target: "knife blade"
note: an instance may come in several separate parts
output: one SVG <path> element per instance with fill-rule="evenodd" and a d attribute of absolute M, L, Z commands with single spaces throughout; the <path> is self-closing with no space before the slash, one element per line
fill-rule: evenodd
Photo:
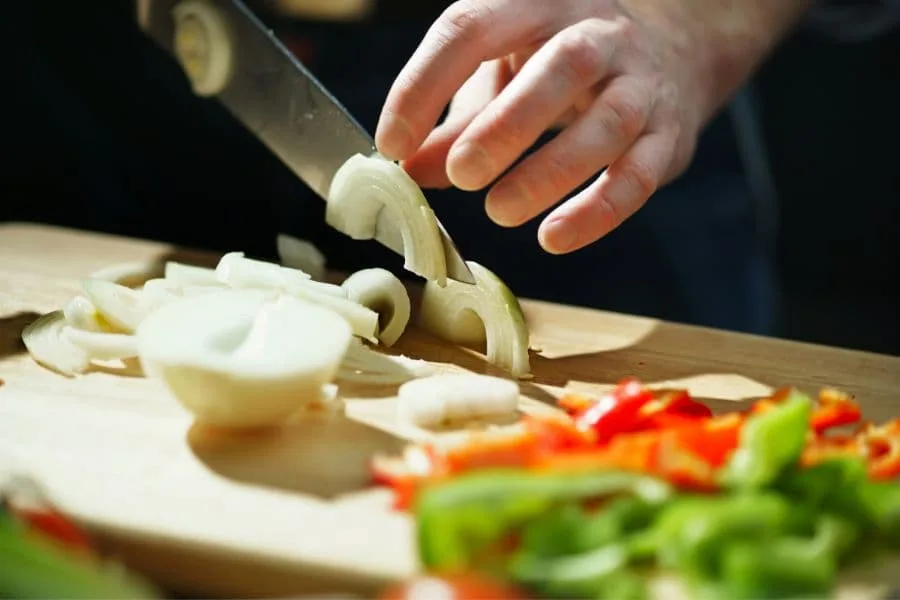
<path fill-rule="evenodd" d="M 334 175 L 347 159 L 356 154 L 372 155 L 375 151 L 374 139 L 343 106 L 285 46 L 241 0 L 140 0 L 138 8 L 138 19 L 142 30 L 181 65 L 198 95 L 215 98 L 321 198 L 327 202 L 329 188 Z M 447 276 L 463 283 L 475 283 L 472 274 L 443 225 L 438 222 L 447 263 Z M 398 226 L 382 210 L 374 236 L 378 242 L 402 256 L 403 245 Z M 217 22 L 202 23 L 183 20 L 176 26 L 174 12 L 190 5 L 203 8 L 203 14 Z M 193 28 L 190 37 L 183 35 L 185 26 Z"/>

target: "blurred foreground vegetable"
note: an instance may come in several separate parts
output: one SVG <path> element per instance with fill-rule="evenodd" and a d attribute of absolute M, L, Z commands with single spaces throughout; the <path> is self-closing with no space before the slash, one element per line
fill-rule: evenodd
<path fill-rule="evenodd" d="M 826 389 L 814 400 L 796 389 L 784 389 L 742 411 L 716 415 L 682 391 L 655 392 L 630 378 L 599 399 L 570 395 L 559 400 L 567 418 L 525 418 L 523 431 L 442 450 L 426 445 L 410 446 L 402 458 L 380 458 L 374 466 L 377 479 L 395 487 L 399 504 L 416 515 L 419 559 L 430 574 L 485 576 L 540 598 L 640 598 L 651 594 L 646 584 L 653 575 L 676 574 L 688 587 L 691 597 L 728 599 L 822 597 L 834 592 L 840 571 L 862 561 L 878 560 L 879 553 L 900 549 L 900 486 L 891 480 L 900 470 L 900 420 L 877 426 L 862 422 L 855 433 L 834 433 L 837 427 L 858 424 L 863 416 L 851 397 Z"/>
<path fill-rule="evenodd" d="M 85 533 L 35 494 L 33 483 L 18 479 L 11 488 L 4 491 L 0 505 L 0 597 L 26 599 L 62 598 L 109 599 L 141 599 L 158 597 L 154 589 L 123 569 L 120 565 L 103 560 L 93 550 Z M 16 493 L 21 491 L 23 484 L 28 486 L 28 504 L 20 505 L 16 500 Z"/>

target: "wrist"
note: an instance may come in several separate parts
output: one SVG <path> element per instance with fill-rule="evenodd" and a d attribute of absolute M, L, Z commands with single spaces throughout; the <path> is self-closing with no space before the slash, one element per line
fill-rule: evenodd
<path fill-rule="evenodd" d="M 812 4 L 812 0 L 682 0 L 675 2 L 661 2 L 657 0 L 619 0 L 644 22 L 652 23 L 657 32 L 673 38 L 672 51 L 676 54 L 675 59 L 688 66 L 691 80 L 685 83 L 697 91 L 697 115 L 702 124 L 710 120 L 787 34 L 801 19 Z"/>

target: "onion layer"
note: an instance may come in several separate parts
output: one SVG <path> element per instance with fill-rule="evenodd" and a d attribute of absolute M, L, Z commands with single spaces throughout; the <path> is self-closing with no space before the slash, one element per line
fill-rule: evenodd
<path fill-rule="evenodd" d="M 288 296 L 281 296 L 273 300 L 265 293 L 254 290 L 227 290 L 171 303 L 156 310 L 141 325 L 136 333 L 140 359 L 146 375 L 160 379 L 198 422 L 223 427 L 256 427 L 276 424 L 306 405 L 322 401 L 326 385 L 334 378 L 353 334 L 347 322 L 334 312 Z"/>
<path fill-rule="evenodd" d="M 476 281 L 475 286 L 449 280 L 444 288 L 432 282 L 426 282 L 421 303 L 419 321 L 422 327 L 441 338 L 457 343 L 472 344 L 486 342 L 486 353 L 488 362 L 511 373 L 515 377 L 524 378 L 530 376 L 529 334 L 526 322 L 519 302 L 506 285 L 494 273 L 477 263 L 469 261 L 468 265 Z"/>
<path fill-rule="evenodd" d="M 394 240 L 398 237 L 402 239 L 402 249 L 405 259 L 404 269 L 443 286 L 446 281 L 446 262 L 439 227 L 435 216 L 419 186 L 400 166 L 379 156 L 365 156 L 358 153 L 346 161 L 334 176 L 329 192 L 326 210 L 326 223 L 356 240 L 369 240 L 377 236 Z"/>

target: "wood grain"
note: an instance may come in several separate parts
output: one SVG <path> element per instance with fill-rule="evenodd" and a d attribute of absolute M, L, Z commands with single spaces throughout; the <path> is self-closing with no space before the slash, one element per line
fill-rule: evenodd
<path fill-rule="evenodd" d="M 38 477 L 61 506 L 90 527 L 103 545 L 161 582 L 190 594 L 250 596 L 337 592 L 371 593 L 387 582 L 416 570 L 411 524 L 405 516 L 389 511 L 389 494 L 368 486 L 367 462 L 373 453 L 396 451 L 406 440 L 454 437 L 462 432 L 432 432 L 399 425 L 394 418 L 394 390 L 341 387 L 347 414 L 313 416 L 296 420 L 273 434 L 226 435 L 194 427 L 188 415 L 157 382 L 145 379 L 134 369 L 99 368 L 79 378 L 64 378 L 40 367 L 27 357 L 19 339 L 23 327 L 38 315 L 58 308 L 78 291 L 79 279 L 112 263 L 171 259 L 213 265 L 218 257 L 176 249 L 162 244 L 27 224 L 0 224 L 0 381 L 0 474 L 14 472 Z M 867 412 L 878 421 L 900 413 L 900 358 L 728 333 L 585 309 L 527 301 L 523 303 L 532 332 L 534 380 L 523 385 L 522 411 L 544 412 L 562 388 L 599 392 L 629 374 L 661 386 L 682 386 L 717 405 L 761 396 L 774 387 L 790 384 L 812 391 L 829 384 L 857 395 Z M 395 351 L 439 363 L 445 368 L 492 372 L 477 353 L 447 345 L 419 331 L 409 331 Z"/>

